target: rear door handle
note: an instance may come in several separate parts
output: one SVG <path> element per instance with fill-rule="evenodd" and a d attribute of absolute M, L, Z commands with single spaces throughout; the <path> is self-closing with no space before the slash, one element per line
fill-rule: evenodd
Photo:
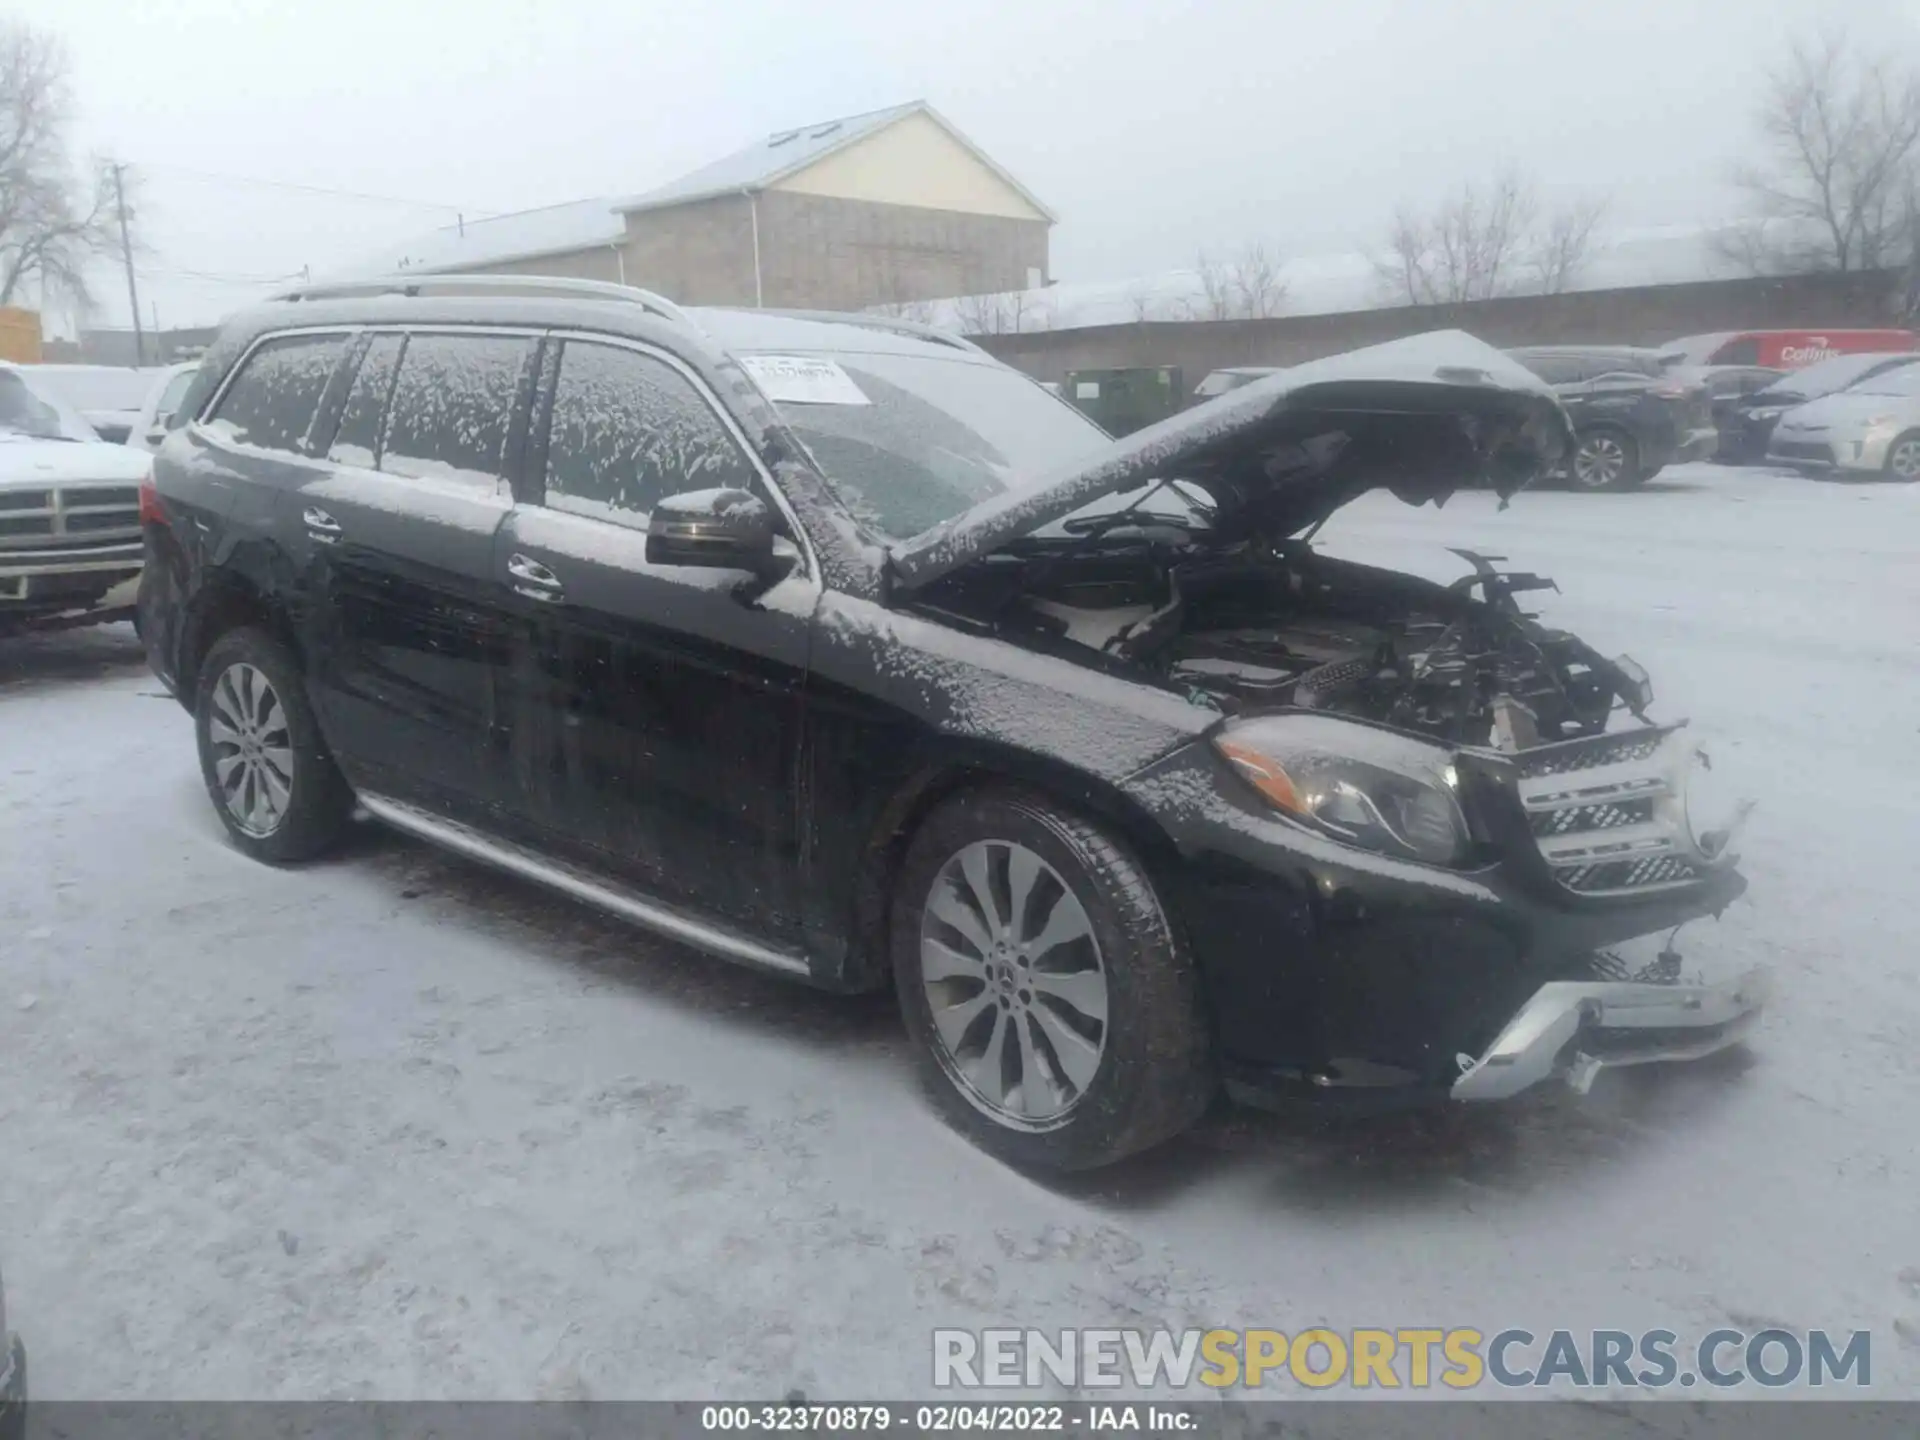
<path fill-rule="evenodd" d="M 563 587 L 559 577 L 546 566 L 524 554 L 514 553 L 509 557 L 507 568 L 514 581 L 513 588 L 515 592 L 529 598 L 545 601 L 557 601 L 562 597 Z"/>
<path fill-rule="evenodd" d="M 332 544 L 341 536 L 342 528 L 332 516 L 323 510 L 313 507 L 306 507 L 303 512 L 303 521 L 311 537 L 321 543 Z"/>

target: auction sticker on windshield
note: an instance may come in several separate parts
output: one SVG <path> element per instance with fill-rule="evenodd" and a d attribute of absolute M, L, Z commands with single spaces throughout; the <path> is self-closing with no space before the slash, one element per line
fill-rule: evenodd
<path fill-rule="evenodd" d="M 817 357 L 778 355 L 752 355 L 742 357 L 740 362 L 770 400 L 779 403 L 818 404 L 852 406 L 868 405 L 872 402 L 839 364 L 831 360 Z"/>

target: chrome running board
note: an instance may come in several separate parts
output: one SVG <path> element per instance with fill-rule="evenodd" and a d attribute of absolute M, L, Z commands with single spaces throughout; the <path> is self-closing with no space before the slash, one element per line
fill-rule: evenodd
<path fill-rule="evenodd" d="M 791 976 L 810 978 L 813 970 L 801 952 L 774 947 L 731 928 L 613 886 L 572 867 L 406 803 L 362 791 L 356 798 L 369 814 L 384 823 L 479 862 L 539 883 L 666 937 L 726 959 Z"/>

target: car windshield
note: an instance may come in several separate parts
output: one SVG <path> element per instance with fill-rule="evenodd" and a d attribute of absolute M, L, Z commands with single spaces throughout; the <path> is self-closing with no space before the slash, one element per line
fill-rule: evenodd
<path fill-rule="evenodd" d="M 0 439 L 45 439 L 81 442 L 99 439 L 97 435 L 85 420 L 39 380 L 18 369 L 0 368 Z"/>
<path fill-rule="evenodd" d="M 1768 400 L 1778 400 L 1815 398 L 1847 389 L 1878 368 L 1889 366 L 1896 358 L 1882 352 L 1843 356 L 1821 362 L 1784 376 L 1757 394 Z"/>
<path fill-rule="evenodd" d="M 105 411 L 137 411 L 143 406 L 162 372 L 149 368 L 83 365 L 48 365 L 40 368 L 35 376 L 42 393 L 58 394 L 70 405 L 82 410 Z"/>
<path fill-rule="evenodd" d="M 1873 376 L 1850 388 L 1850 393 L 1899 396 L 1912 396 L 1920 393 L 1920 365 L 1906 364 Z"/>
<path fill-rule="evenodd" d="M 747 367 L 821 468 L 843 503 L 873 529 L 895 539 L 916 535 L 998 494 L 1024 486 L 1062 465 L 1094 455 L 1111 443 L 1110 437 L 1083 414 L 1015 370 L 970 358 L 899 354 L 838 352 L 747 356 Z"/>

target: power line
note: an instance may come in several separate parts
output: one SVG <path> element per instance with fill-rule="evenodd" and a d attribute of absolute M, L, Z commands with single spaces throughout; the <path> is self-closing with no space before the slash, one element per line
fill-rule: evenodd
<path fill-rule="evenodd" d="M 140 162 L 135 168 L 170 172 L 225 184 L 277 189 L 333 197 L 443 211 L 470 216 L 477 219 L 489 218 L 496 213 L 475 207 L 426 201 L 295 182 L 217 173 L 187 167 L 151 162 Z"/>
<path fill-rule="evenodd" d="M 213 283 L 239 285 L 268 285 L 293 281 L 303 278 L 303 271 L 269 275 L 242 274 L 204 271 L 181 267 L 163 266 L 137 266 L 137 272 L 141 277 L 187 279 Z"/>

